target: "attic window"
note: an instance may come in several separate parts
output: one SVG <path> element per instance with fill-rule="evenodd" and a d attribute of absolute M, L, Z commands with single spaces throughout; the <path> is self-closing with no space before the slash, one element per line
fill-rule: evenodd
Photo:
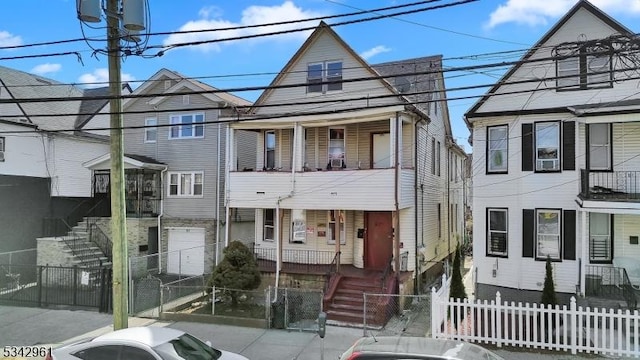
<path fill-rule="evenodd" d="M 337 91 L 342 90 L 342 61 L 326 61 L 328 62 L 312 63 L 308 64 L 307 77 L 307 93 L 325 93 L 329 91 Z M 324 85 L 323 82 L 329 82 Z"/>
<path fill-rule="evenodd" d="M 166 90 L 170 88 L 171 86 L 171 80 L 165 80 L 164 83 L 164 89 Z"/>
<path fill-rule="evenodd" d="M 582 45 L 573 44 L 561 46 L 555 49 L 556 57 L 557 87 L 557 91 L 578 90 L 600 88 L 609 88 L 613 86 L 612 79 L 612 49 L 604 44 Z"/>

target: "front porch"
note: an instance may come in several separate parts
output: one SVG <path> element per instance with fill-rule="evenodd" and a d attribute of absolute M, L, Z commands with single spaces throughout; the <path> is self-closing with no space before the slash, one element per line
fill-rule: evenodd
<path fill-rule="evenodd" d="M 162 171 L 166 170 L 167 166 L 147 157 L 135 155 L 124 155 L 124 184 L 126 216 L 133 218 L 157 217 L 160 213 L 162 197 Z M 93 171 L 92 186 L 92 203 L 91 208 L 87 216 L 94 217 L 111 217 L 111 196 L 110 155 L 106 154 L 83 165 Z"/>

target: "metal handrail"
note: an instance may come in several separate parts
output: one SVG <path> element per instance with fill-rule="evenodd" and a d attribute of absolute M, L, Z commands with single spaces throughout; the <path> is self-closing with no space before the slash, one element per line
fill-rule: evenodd
<path fill-rule="evenodd" d="M 329 290 L 331 283 L 330 283 L 332 278 L 334 274 L 338 272 L 338 265 L 340 261 L 341 252 L 339 251 L 337 252 L 336 252 L 330 264 L 329 269 L 325 275 L 326 280 L 325 282 L 325 286 L 324 291 L 326 295 L 329 291 Z"/>
<path fill-rule="evenodd" d="M 68 235 L 59 236 L 60 238 L 71 251 L 74 256 L 84 265 L 101 265 L 101 261 L 96 262 L 94 259 L 89 260 L 86 256 L 90 253 L 91 249 L 87 243 L 79 240 L 83 238 L 76 233 L 76 232 L 64 219 L 60 219 L 67 228 L 68 230 Z"/>
<path fill-rule="evenodd" d="M 112 251 L 113 245 L 111 240 L 94 221 L 89 224 L 89 240 L 97 246 L 107 258 L 110 262 L 112 259 Z"/>
<path fill-rule="evenodd" d="M 393 257 L 393 253 L 389 258 L 387 262 L 387 264 L 383 272 L 381 279 L 381 284 L 384 290 L 385 288 L 386 290 L 386 282 L 387 278 L 392 271 Z"/>
<path fill-rule="evenodd" d="M 593 295 L 613 299 L 617 296 L 621 296 L 627 304 L 627 307 L 633 309 L 637 307 L 637 302 L 634 289 L 625 268 L 608 266 L 587 265 L 586 270 L 587 283 L 586 288 L 587 296 Z"/>

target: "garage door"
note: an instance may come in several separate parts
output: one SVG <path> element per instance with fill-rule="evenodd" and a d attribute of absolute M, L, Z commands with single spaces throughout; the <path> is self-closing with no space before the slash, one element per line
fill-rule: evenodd
<path fill-rule="evenodd" d="M 204 259 L 205 253 L 204 249 L 205 239 L 205 233 L 204 228 L 170 228 L 168 234 L 168 247 L 167 272 L 172 274 L 193 275 L 202 275 L 204 272 Z"/>

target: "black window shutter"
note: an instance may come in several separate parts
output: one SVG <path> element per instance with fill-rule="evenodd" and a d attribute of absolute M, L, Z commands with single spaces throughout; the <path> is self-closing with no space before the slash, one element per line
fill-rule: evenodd
<path fill-rule="evenodd" d="M 521 136 L 522 142 L 522 152 L 521 150 L 522 158 L 522 171 L 533 171 L 533 124 L 526 124 L 522 123 L 522 132 Z"/>
<path fill-rule="evenodd" d="M 522 237 L 523 241 L 522 246 L 522 258 L 533 258 L 534 254 L 534 239 L 535 235 L 534 224 L 535 211 L 532 209 L 523 209 L 523 227 L 522 225 L 523 232 Z"/>
<path fill-rule="evenodd" d="M 564 249 L 563 258 L 567 260 L 576 260 L 576 210 L 564 210 L 563 221 L 563 235 Z"/>
<path fill-rule="evenodd" d="M 575 121 L 567 121 L 563 123 L 562 138 L 562 166 L 563 170 L 575 170 Z"/>

